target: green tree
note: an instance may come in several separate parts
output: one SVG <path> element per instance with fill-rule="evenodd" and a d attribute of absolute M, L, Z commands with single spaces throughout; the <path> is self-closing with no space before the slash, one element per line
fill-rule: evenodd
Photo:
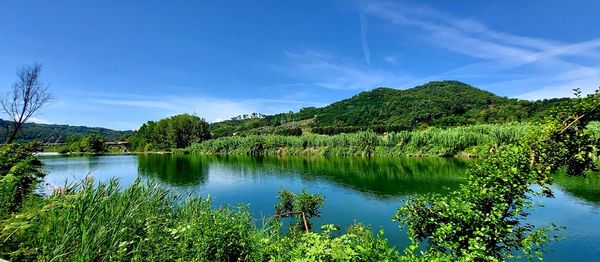
<path fill-rule="evenodd" d="M 83 136 L 80 141 L 80 147 L 82 151 L 92 153 L 97 153 L 104 152 L 105 148 L 104 143 L 105 143 L 104 138 L 97 134 L 89 134 L 84 136 Z"/>
<path fill-rule="evenodd" d="M 149 121 L 141 126 L 139 130 L 133 135 L 127 138 L 134 148 L 140 151 L 144 151 L 144 149 L 159 150 L 163 150 L 167 151 L 176 148 L 183 148 L 195 143 L 201 142 L 210 138 L 209 125 L 205 120 L 197 116 L 188 114 L 182 114 L 162 119 L 157 122 Z"/>
<path fill-rule="evenodd" d="M 320 210 L 323 206 L 324 198 L 321 194 L 311 194 L 304 190 L 299 194 L 297 194 L 283 189 L 280 190 L 278 198 L 280 202 L 275 206 L 276 214 L 276 218 L 293 217 L 296 221 L 292 223 L 292 231 L 302 230 L 309 232 L 312 227 L 311 218 L 320 216 Z"/>
<path fill-rule="evenodd" d="M 522 251 L 527 257 L 542 256 L 543 244 L 553 238 L 550 232 L 558 228 L 554 225 L 538 228 L 524 222 L 534 203 L 529 198 L 533 194 L 552 196 L 549 186 L 552 180 L 550 175 L 559 168 L 565 167 L 570 176 L 583 176 L 586 170 L 594 169 L 595 148 L 585 128 L 589 122 L 600 119 L 598 108 L 600 104 L 600 95 L 596 93 L 585 98 L 578 97 L 566 106 L 555 111 L 541 130 L 534 131 L 514 145 L 506 145 L 491 149 L 479 157 L 469 170 L 469 183 L 448 196 L 431 194 L 409 198 L 397 212 L 395 219 L 406 225 L 410 236 L 417 243 L 408 250 L 413 252 L 421 241 L 427 240 L 428 246 L 425 258 L 435 258 L 481 260 L 503 260 L 514 256 L 516 251 Z M 531 184 L 537 184 L 541 190 L 534 191 Z"/>
<path fill-rule="evenodd" d="M 40 182 L 45 175 L 41 169 L 42 163 L 32 153 L 42 150 L 41 144 L 35 143 L 29 143 L 27 144 L 10 144 L 0 147 L 0 220 L 11 213 L 17 211 L 21 206 L 25 198 L 34 191 L 36 185 Z"/>
<path fill-rule="evenodd" d="M 208 130 L 208 123 L 203 119 L 197 116 L 186 114 L 182 114 L 171 117 L 166 121 L 168 122 L 167 129 L 167 137 L 171 148 L 182 148 L 187 147 L 193 143 L 201 142 L 209 138 L 210 134 Z"/>

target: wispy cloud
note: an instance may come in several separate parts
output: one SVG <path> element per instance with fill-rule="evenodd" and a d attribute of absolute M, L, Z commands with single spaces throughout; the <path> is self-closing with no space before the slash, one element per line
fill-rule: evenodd
<path fill-rule="evenodd" d="M 365 16 L 361 13 L 359 13 L 360 23 L 361 39 L 361 43 L 363 52 L 365 59 L 365 60 L 370 70 L 371 66 L 371 58 L 370 51 L 368 43 L 368 36 L 367 32 L 368 22 L 367 17 Z"/>
<path fill-rule="evenodd" d="M 569 95 L 573 87 L 579 87 L 588 92 L 594 90 L 600 81 L 600 70 L 598 66 L 600 62 L 600 38 L 578 43 L 564 43 L 559 41 L 515 35 L 490 29 L 484 24 L 478 21 L 460 18 L 426 6 L 395 2 L 380 2 L 364 1 L 359 3 L 360 12 L 396 27 L 409 27 L 418 29 L 423 31 L 421 38 L 431 45 L 470 57 L 481 61 L 446 72 L 436 74 L 431 78 L 468 75 L 473 78 L 473 72 L 488 79 L 494 79 L 495 75 L 510 72 L 526 72 L 526 75 L 514 78 L 509 81 L 482 84 L 491 87 L 500 88 L 504 87 L 516 89 L 512 84 L 525 84 L 531 89 L 515 95 L 523 98 L 534 99 Z M 395 56 L 389 56 L 384 60 L 395 64 Z"/>
<path fill-rule="evenodd" d="M 209 122 L 222 121 L 238 115 L 257 112 L 266 113 L 278 113 L 283 111 L 284 106 L 277 106 L 277 104 L 286 105 L 286 109 L 291 104 L 295 104 L 299 107 L 310 106 L 322 106 L 323 104 L 314 102 L 279 99 L 255 99 L 233 100 L 222 99 L 207 97 L 191 97 L 169 96 L 158 99 L 154 97 L 145 97 L 138 95 L 133 95 L 123 94 L 118 96 L 99 98 L 91 98 L 88 102 L 102 106 L 107 105 L 119 107 L 122 112 L 134 108 L 143 110 L 147 109 L 160 110 L 162 117 L 183 113 L 195 113 L 203 117 Z"/>
<path fill-rule="evenodd" d="M 298 78 L 304 79 L 310 81 L 305 85 L 312 85 L 331 89 L 346 90 L 368 90 L 376 87 L 387 86 L 402 87 L 405 83 L 410 81 L 410 78 L 399 71 L 395 72 L 391 72 L 374 68 L 370 69 L 351 59 L 332 55 L 327 53 L 311 51 L 299 51 L 297 52 L 287 52 L 286 55 L 288 63 L 283 69 L 289 74 Z"/>

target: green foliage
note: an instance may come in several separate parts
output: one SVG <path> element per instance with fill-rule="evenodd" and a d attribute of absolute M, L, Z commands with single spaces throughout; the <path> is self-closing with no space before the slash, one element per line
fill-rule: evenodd
<path fill-rule="evenodd" d="M 139 152 L 148 151 L 169 151 L 178 148 L 184 148 L 194 143 L 198 143 L 210 138 L 209 127 L 207 122 L 198 116 L 186 114 L 182 114 L 159 120 L 158 122 L 150 121 L 142 125 L 136 133 L 127 138 L 132 149 Z"/>
<path fill-rule="evenodd" d="M 65 141 L 65 145 L 60 147 L 55 147 L 51 149 L 61 153 L 75 152 L 76 153 L 100 153 L 108 151 L 105 145 L 105 141 L 103 137 L 98 134 L 91 133 L 83 136 L 72 136 L 68 137 Z"/>
<path fill-rule="evenodd" d="M 295 127 L 297 128 L 288 128 L 275 131 L 275 134 L 279 135 L 290 136 L 298 136 L 302 135 L 302 131 L 303 132 L 301 128 Z"/>
<path fill-rule="evenodd" d="M 42 149 L 39 143 L 30 143 L 28 144 L 10 144 L 0 147 L 0 219 L 14 212 L 19 210 L 24 200 L 33 192 L 35 188 L 45 175 L 41 169 L 42 163 L 32 154 Z"/>
<path fill-rule="evenodd" d="M 209 199 L 191 197 L 180 199 L 154 184 L 142 184 L 138 181 L 123 190 L 115 180 L 105 183 L 100 183 L 95 186 L 89 182 L 57 191 L 49 197 L 29 202 L 26 209 L 4 221 L 0 239 L 7 239 L 0 247 L 0 256 L 16 261 L 228 261 L 389 261 L 397 259 L 397 251 L 388 245 L 382 231 L 375 237 L 368 226 L 357 225 L 350 227 L 345 234 L 333 234 L 338 229 L 330 225 L 323 227 L 322 233 L 313 232 L 280 236 L 278 223 L 267 223 L 263 229 L 257 228 L 245 206 L 234 208 L 226 206 L 213 209 Z"/>
<path fill-rule="evenodd" d="M 280 133 L 282 128 L 299 127 L 306 131 L 314 133 L 330 135 L 371 130 L 378 133 L 417 130 L 421 130 L 431 126 L 445 128 L 452 126 L 530 121 L 542 120 L 544 116 L 550 115 L 549 109 L 554 106 L 566 103 L 570 99 L 556 99 L 535 101 L 517 100 L 498 96 L 457 81 L 435 81 L 414 88 L 403 90 L 388 88 L 379 88 L 358 94 L 351 98 L 340 101 L 321 108 L 304 108 L 296 113 L 290 112 L 267 116 L 262 115 L 251 118 L 237 118 L 230 120 L 211 124 L 210 129 L 214 137 L 219 137 L 235 135 L 268 135 Z"/>
<path fill-rule="evenodd" d="M 388 246 L 387 239 L 383 237 L 383 230 L 374 236 L 370 228 L 361 224 L 357 224 L 348 228 L 347 232 L 335 238 L 334 233 L 340 229 L 333 225 L 323 225 L 321 233 L 310 232 L 302 234 L 288 235 L 281 239 L 266 241 L 266 245 L 263 256 L 263 261 L 398 261 L 400 257 L 396 249 Z"/>
<path fill-rule="evenodd" d="M 418 243 L 425 240 L 428 244 L 427 255 L 442 256 L 449 259 L 486 260 L 502 260 L 513 257 L 516 251 L 521 251 L 528 257 L 541 257 L 544 243 L 555 238 L 550 233 L 558 228 L 554 225 L 538 228 L 523 222 L 533 205 L 529 197 L 533 194 L 552 196 L 548 185 L 552 182 L 550 175 L 559 168 L 565 167 L 569 176 L 584 176 L 586 170 L 594 169 L 595 148 L 587 127 L 590 122 L 600 120 L 600 115 L 597 109 L 600 105 L 600 95 L 595 94 L 584 98 L 577 98 L 563 108 L 557 110 L 541 129 L 533 130 L 517 144 L 494 147 L 479 157 L 469 170 L 469 183 L 448 196 L 433 195 L 417 196 L 409 198 L 399 210 L 394 218 L 408 227 L 410 236 Z M 534 182 L 542 190 L 534 192 L 531 186 Z"/>
<path fill-rule="evenodd" d="M 532 225 L 522 222 L 532 204 L 526 195 L 534 192 L 528 187 L 536 178 L 536 174 L 530 168 L 530 159 L 525 148 L 511 145 L 501 147 L 480 157 L 469 170 L 470 181 L 467 185 L 447 196 L 435 195 L 418 196 L 409 198 L 399 210 L 395 218 L 407 226 L 410 235 L 419 241 L 427 240 L 430 252 L 443 253 L 455 258 L 465 258 L 491 260 L 510 257 L 515 250 L 529 249 L 533 252 L 539 251 L 544 241 L 549 240 L 548 236 L 541 236 L 539 232 L 548 231 L 554 227 L 544 228 L 534 231 Z"/>
<path fill-rule="evenodd" d="M 104 142 L 105 142 L 103 138 L 99 135 L 95 134 L 88 134 L 83 137 L 80 142 L 80 146 L 83 152 L 86 152 L 97 153 L 105 151 Z"/>
<path fill-rule="evenodd" d="M 119 140 L 120 137 L 132 134 L 132 131 L 121 131 L 95 127 L 75 126 L 51 124 L 25 123 L 21 128 L 20 133 L 16 141 L 17 142 L 41 141 L 45 143 L 64 143 L 68 137 L 77 136 L 81 137 L 82 136 L 93 133 L 102 136 L 105 141 L 114 141 Z M 0 119 L 0 126 L 5 126 L 8 122 L 4 120 Z M 0 129 L 0 134 L 3 138 L 5 131 Z"/>
<path fill-rule="evenodd" d="M 292 222 L 291 230 L 298 232 L 304 231 L 309 232 L 312 228 L 311 218 L 320 216 L 320 211 L 319 209 L 323 207 L 324 197 L 319 194 L 311 194 L 304 190 L 299 194 L 297 194 L 283 189 L 279 191 L 278 199 L 280 201 L 275 207 L 277 218 L 291 217 L 295 218 L 295 222 Z"/>
<path fill-rule="evenodd" d="M 60 191 L 46 199 L 35 204 L 31 209 L 4 222 L 4 227 L 1 233 L 3 239 L 8 239 L 8 243 L 0 247 L 1 254 L 10 256 L 11 260 L 97 261 L 101 260 L 118 261 L 168 261 L 172 260 L 193 261 L 205 260 L 220 261 L 254 260 L 258 246 L 259 234 L 244 207 L 236 208 L 224 207 L 213 210 L 209 199 L 191 198 L 181 202 L 155 184 L 143 185 L 137 182 L 122 191 L 117 182 L 113 180 L 107 183 L 101 183 L 94 187 L 91 183 L 85 183 L 78 189 L 73 188 Z"/>
<path fill-rule="evenodd" d="M 191 146 L 185 152 L 196 154 L 206 153 L 211 154 L 254 155 L 313 155 L 336 156 L 400 156 L 404 155 L 421 156 L 425 155 L 438 156 L 455 156 L 473 147 L 509 144 L 514 143 L 527 134 L 529 130 L 537 127 L 531 124 L 487 124 L 444 129 L 436 128 L 431 128 L 421 131 L 409 131 L 393 132 L 383 135 L 378 135 L 371 131 L 367 131 L 349 134 L 342 134 L 330 136 L 310 134 L 301 136 L 253 135 L 244 137 L 234 136 L 208 140 Z"/>

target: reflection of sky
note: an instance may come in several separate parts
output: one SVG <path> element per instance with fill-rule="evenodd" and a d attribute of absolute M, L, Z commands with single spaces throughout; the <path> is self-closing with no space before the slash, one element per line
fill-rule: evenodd
<path fill-rule="evenodd" d="M 544 226 L 553 223 L 567 228 L 560 231 L 559 235 L 565 239 L 549 244 L 548 248 L 554 251 L 544 260 L 553 261 L 584 261 L 596 257 L 600 257 L 600 227 L 597 226 L 600 221 L 600 207 L 591 203 L 571 195 L 562 190 L 557 186 L 552 187 L 555 197 L 550 199 L 546 198 L 535 198 L 536 203 L 544 205 L 537 208 L 528 219 L 536 226 Z"/>
<path fill-rule="evenodd" d="M 44 168 L 49 174 L 45 179 L 46 184 L 43 190 L 47 193 L 51 192 L 52 187 L 60 186 L 65 184 L 65 182 L 70 183 L 78 182 L 86 178 L 87 174 L 90 172 L 96 181 L 106 181 L 112 178 L 118 178 L 122 185 L 128 185 L 134 182 L 137 177 L 137 156 L 133 155 L 122 155 L 120 156 L 104 156 L 100 157 L 94 156 L 66 157 L 52 157 L 42 158 L 45 165 Z"/>
<path fill-rule="evenodd" d="M 231 165 L 221 162 L 209 162 L 206 177 L 203 184 L 178 186 L 163 182 L 163 186 L 179 192 L 211 197 L 215 206 L 226 204 L 235 205 L 239 203 L 249 203 L 250 211 L 254 213 L 255 218 L 268 217 L 273 214 L 278 192 L 282 187 L 297 193 L 306 188 L 309 192 L 325 194 L 325 206 L 322 210 L 322 218 L 314 220 L 316 229 L 322 224 L 335 223 L 344 227 L 352 224 L 356 221 L 372 225 L 376 229 L 382 227 L 392 244 L 407 243 L 406 234 L 399 231 L 398 224 L 390 222 L 403 196 L 381 196 L 371 191 L 359 191 L 352 185 L 345 184 L 341 181 L 320 175 L 305 175 L 301 171 L 267 168 L 239 168 L 244 165 Z M 600 228 L 595 226 L 600 220 L 600 206 L 570 195 L 558 187 L 552 187 L 556 198 L 533 198 L 536 202 L 546 205 L 536 209 L 529 218 L 530 223 L 540 226 L 552 223 L 568 227 L 559 233 L 567 239 L 547 245 L 555 251 L 544 258 L 549 261 L 582 260 L 600 256 Z M 91 170 L 96 181 L 104 181 L 114 177 L 119 179 L 123 186 L 130 184 L 138 177 L 138 160 L 136 155 L 126 156 L 79 157 L 58 158 L 60 157 L 42 158 L 50 175 L 46 177 L 46 182 L 60 186 L 65 180 L 72 181 L 83 179 Z"/>

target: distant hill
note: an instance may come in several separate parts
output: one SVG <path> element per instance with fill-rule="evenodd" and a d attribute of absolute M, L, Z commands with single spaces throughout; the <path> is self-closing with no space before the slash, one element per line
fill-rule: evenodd
<path fill-rule="evenodd" d="M 404 90 L 389 88 L 379 88 L 369 91 L 360 93 L 352 97 L 321 108 L 305 108 L 295 113 L 291 112 L 267 116 L 240 118 L 211 124 L 211 132 L 217 137 L 235 134 L 272 133 L 292 128 L 298 128 L 315 133 L 331 134 L 345 132 L 352 132 L 369 129 L 379 132 L 409 130 L 431 126 L 443 127 L 482 123 L 498 123 L 539 119 L 547 114 L 550 108 L 568 100 L 568 98 L 531 101 L 505 98 L 458 81 L 435 81 L 409 89 Z"/>
<path fill-rule="evenodd" d="M 532 101 L 513 99 L 499 96 L 458 81 L 436 81 L 408 89 L 379 88 L 360 93 L 350 98 L 336 102 L 321 108 L 310 107 L 304 108 L 297 112 L 290 112 L 271 115 L 254 114 L 241 116 L 228 120 L 211 124 L 209 128 L 213 137 L 219 137 L 233 135 L 264 134 L 277 134 L 296 135 L 298 131 L 327 134 L 347 133 L 370 129 L 380 133 L 391 131 L 421 129 L 430 126 L 444 127 L 485 123 L 501 123 L 515 121 L 537 120 L 547 115 L 551 108 L 570 99 L 566 98 Z M 68 136 L 98 133 L 108 141 L 114 141 L 123 136 L 130 134 L 134 131 L 118 131 L 105 128 L 78 126 L 26 123 L 17 141 L 39 140 L 45 142 L 63 142 Z M 0 118 L 0 125 L 5 123 Z"/>
<path fill-rule="evenodd" d="M 70 136 L 82 136 L 86 134 L 93 133 L 100 134 L 106 141 L 116 141 L 119 137 L 133 133 L 133 131 L 120 131 L 97 127 L 74 126 L 49 124 L 29 123 L 25 123 L 17 139 L 18 142 L 32 141 L 35 140 L 51 143 L 57 143 L 64 142 L 65 139 Z M 0 119 L 0 126 L 4 127 L 8 122 L 4 120 Z M 5 129 L 0 129 L 1 141 L 4 137 Z"/>

